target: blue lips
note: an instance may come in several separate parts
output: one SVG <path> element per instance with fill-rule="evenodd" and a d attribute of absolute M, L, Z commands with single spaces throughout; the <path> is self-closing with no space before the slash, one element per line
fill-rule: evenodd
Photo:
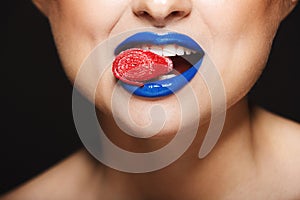
<path fill-rule="evenodd" d="M 189 37 L 185 35 L 171 32 L 164 34 L 160 34 L 149 32 L 141 32 L 129 37 L 120 44 L 119 44 L 115 50 L 115 55 L 117 55 L 121 52 L 125 50 L 136 46 L 141 44 L 164 45 L 171 44 L 175 44 L 197 51 L 203 55 L 199 61 L 189 69 L 181 74 L 169 79 L 162 80 L 151 82 L 145 83 L 144 87 L 139 87 L 134 85 L 130 85 L 123 82 L 121 82 L 122 87 L 129 92 L 139 96 L 151 98 L 161 97 L 169 95 L 174 93 L 179 90 L 187 84 L 195 76 L 199 69 L 202 63 L 204 55 L 204 52 L 200 46 L 194 40 Z"/>

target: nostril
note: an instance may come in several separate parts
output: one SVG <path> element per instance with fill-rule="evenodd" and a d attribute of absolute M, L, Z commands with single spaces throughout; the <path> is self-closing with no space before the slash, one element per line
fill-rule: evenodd
<path fill-rule="evenodd" d="M 134 16 L 136 16 L 140 18 L 141 18 L 149 20 L 156 20 L 146 11 L 141 11 L 133 13 L 136 15 Z"/>
<path fill-rule="evenodd" d="M 139 11 L 134 13 L 137 17 L 145 18 L 148 18 L 152 16 L 146 11 Z"/>
<path fill-rule="evenodd" d="M 168 17 L 167 15 L 167 18 L 176 18 L 184 16 L 184 12 L 180 11 L 174 11 L 170 13 Z"/>
<path fill-rule="evenodd" d="M 175 19 L 180 19 L 186 17 L 188 14 L 186 12 L 182 11 L 174 11 L 170 13 L 165 19 L 165 20 L 169 21 L 169 20 L 173 19 L 177 20 Z"/>
<path fill-rule="evenodd" d="M 178 11 L 172 11 L 174 12 L 170 13 L 170 16 L 177 17 L 182 15 L 182 12 Z"/>
<path fill-rule="evenodd" d="M 134 13 L 138 16 L 142 16 L 149 15 L 146 11 L 139 11 Z"/>

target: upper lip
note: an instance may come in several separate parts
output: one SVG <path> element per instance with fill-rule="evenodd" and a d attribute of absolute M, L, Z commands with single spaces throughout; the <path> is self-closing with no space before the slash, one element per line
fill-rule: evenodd
<path fill-rule="evenodd" d="M 133 35 L 129 37 L 119 44 L 114 51 L 115 55 L 117 55 L 121 52 L 127 49 L 132 48 L 138 45 L 144 44 L 163 45 L 174 44 L 200 52 L 203 52 L 202 48 L 196 43 L 193 39 L 186 35 L 173 32 L 171 32 L 163 34 L 159 34 L 151 32 L 141 32 Z"/>

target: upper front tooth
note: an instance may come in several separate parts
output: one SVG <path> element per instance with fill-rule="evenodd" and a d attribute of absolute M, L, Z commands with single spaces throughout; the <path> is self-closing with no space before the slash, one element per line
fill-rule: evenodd
<path fill-rule="evenodd" d="M 191 54 L 191 50 L 186 48 L 185 49 L 185 53 L 186 55 L 190 55 Z"/>
<path fill-rule="evenodd" d="M 149 50 L 149 47 L 146 45 L 142 45 L 141 49 L 142 48 L 144 50 Z"/>
<path fill-rule="evenodd" d="M 178 46 L 177 49 L 176 54 L 180 56 L 183 55 L 184 55 L 184 48 L 180 46 Z"/>
<path fill-rule="evenodd" d="M 175 45 L 165 45 L 163 48 L 163 56 L 176 56 L 176 49 Z"/>
<path fill-rule="evenodd" d="M 163 55 L 163 51 L 162 47 L 156 46 L 151 46 L 149 49 L 150 51 L 157 54 L 162 56 Z"/>

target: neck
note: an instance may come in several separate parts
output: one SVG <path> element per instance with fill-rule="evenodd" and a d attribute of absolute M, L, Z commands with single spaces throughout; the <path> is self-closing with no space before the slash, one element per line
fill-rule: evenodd
<path fill-rule="evenodd" d="M 224 127 L 222 134 L 217 144 L 209 155 L 203 159 L 198 159 L 198 153 L 206 131 L 209 124 L 205 124 L 199 128 L 196 138 L 188 150 L 176 161 L 170 165 L 160 170 L 148 173 L 138 174 L 134 174 L 119 172 L 102 165 L 98 166 L 104 176 L 104 183 L 110 185 L 114 192 L 118 188 L 123 197 L 128 194 L 129 199 L 148 199 L 144 197 L 151 199 L 198 199 L 201 197 L 205 198 L 209 194 L 211 199 L 211 194 L 222 195 L 230 190 L 242 180 L 248 177 L 253 172 L 253 168 L 254 163 L 253 159 L 252 136 L 250 113 L 247 100 L 243 99 L 228 110 L 227 111 Z M 124 141 L 127 141 L 125 146 L 129 151 L 129 146 L 135 147 L 134 151 L 147 151 L 157 149 L 165 145 L 171 138 L 159 139 L 149 142 L 144 140 L 140 141 L 132 141 L 125 135 L 120 146 L 124 147 Z M 115 137 L 109 139 L 111 139 L 118 143 Z M 102 116 L 101 120 L 106 118 Z"/>

